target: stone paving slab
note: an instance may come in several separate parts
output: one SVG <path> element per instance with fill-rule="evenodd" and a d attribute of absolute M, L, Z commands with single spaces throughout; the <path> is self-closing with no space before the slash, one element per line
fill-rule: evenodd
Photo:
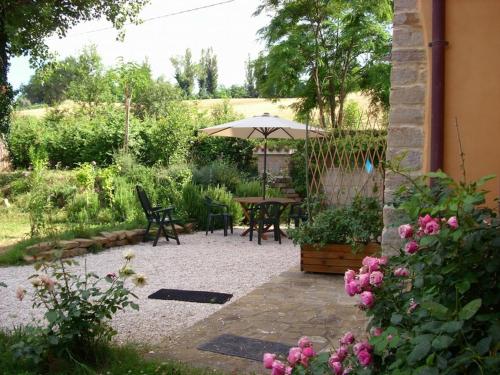
<path fill-rule="evenodd" d="M 338 340 L 346 331 L 351 330 L 355 335 L 363 332 L 367 321 L 364 314 L 355 307 L 356 299 L 348 297 L 345 293 L 342 275 L 313 274 L 303 273 L 295 267 L 255 289 L 250 293 L 220 310 L 177 335 L 164 340 L 146 357 L 158 360 L 171 359 L 182 361 L 198 367 L 207 367 L 219 369 L 231 374 L 266 374 L 260 362 L 197 350 L 197 346 L 223 334 L 230 334 L 294 345 L 301 336 L 308 336 L 314 341 L 316 351 L 325 350 L 332 346 L 337 346 Z"/>

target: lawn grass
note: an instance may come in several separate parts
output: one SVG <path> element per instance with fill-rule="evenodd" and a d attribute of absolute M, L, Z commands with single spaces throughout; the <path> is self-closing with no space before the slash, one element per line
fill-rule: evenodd
<path fill-rule="evenodd" d="M 27 213 L 24 213 L 14 209 L 1 208 L 0 211 L 0 253 L 2 253 L 2 249 L 28 237 L 30 230 L 29 217 Z"/>
<path fill-rule="evenodd" d="M 105 231 L 109 232 L 111 231 L 135 229 L 145 227 L 144 221 L 139 220 L 139 221 L 111 224 L 96 225 L 80 229 L 77 227 L 62 227 L 62 229 L 51 236 L 29 238 L 18 242 L 11 247 L 0 253 L 0 266 L 17 265 L 23 264 L 24 262 L 23 256 L 25 255 L 25 250 L 27 247 L 40 242 L 62 240 L 70 240 L 76 238 L 89 238 L 98 235 L 100 232 Z"/>
<path fill-rule="evenodd" d="M 175 361 L 148 361 L 143 359 L 140 352 L 130 345 L 122 346 L 111 346 L 103 348 L 103 359 L 98 365 L 91 365 L 82 363 L 70 362 L 58 362 L 58 370 L 48 369 L 46 364 L 35 364 L 26 356 L 16 358 L 12 349 L 12 346 L 22 341 L 26 343 L 30 343 L 32 339 L 26 329 L 17 329 L 12 332 L 8 333 L 0 331 L 0 373 L 4 375 L 33 375 L 37 374 L 80 375 L 99 374 L 120 375 L 125 374 L 164 375 L 223 375 L 223 373 L 212 369 L 195 368 L 191 366 Z"/>

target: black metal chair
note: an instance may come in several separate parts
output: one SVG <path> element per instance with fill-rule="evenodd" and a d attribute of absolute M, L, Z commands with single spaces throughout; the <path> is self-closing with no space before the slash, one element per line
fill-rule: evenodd
<path fill-rule="evenodd" d="M 229 227 L 232 235 L 233 233 L 233 217 L 229 210 L 228 206 L 215 201 L 208 197 L 205 197 L 205 202 L 207 209 L 208 213 L 207 220 L 206 235 L 208 235 L 209 229 L 212 234 L 214 230 L 215 221 L 217 218 L 221 218 L 223 222 L 224 236 L 227 236 L 228 228 Z"/>
<path fill-rule="evenodd" d="M 268 231 L 270 227 L 273 227 L 274 240 L 279 242 L 281 245 L 281 237 L 280 222 L 281 214 L 284 209 L 284 205 L 279 202 L 270 201 L 257 204 L 250 210 L 250 231 L 249 238 L 252 242 L 254 228 L 257 227 L 258 240 L 258 244 L 261 245 L 261 240 L 264 233 Z"/>
<path fill-rule="evenodd" d="M 158 225 L 158 230 L 152 246 L 157 246 L 157 244 L 162 231 L 167 241 L 174 238 L 179 246 L 180 243 L 177 232 L 174 225 L 176 220 L 173 219 L 174 206 L 164 207 L 166 208 L 158 207 L 153 207 L 146 193 L 142 187 L 137 185 L 136 188 L 140 203 L 143 209 L 148 223 L 143 239 L 144 243 L 147 241 L 150 229 L 153 224 Z M 168 233 L 165 226 L 170 225 L 172 234 Z"/>
<path fill-rule="evenodd" d="M 300 225 L 300 222 L 304 222 L 308 220 L 308 215 L 306 211 L 303 207 L 303 203 L 302 202 L 298 202 L 290 205 L 290 209 L 287 221 L 288 226 L 290 226 L 292 219 L 296 228 Z"/>

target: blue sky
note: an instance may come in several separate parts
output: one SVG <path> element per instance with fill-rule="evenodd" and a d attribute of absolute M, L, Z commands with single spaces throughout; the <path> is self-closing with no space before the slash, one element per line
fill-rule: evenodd
<path fill-rule="evenodd" d="M 117 31 L 113 30 L 94 32 L 89 31 L 105 28 L 111 24 L 103 20 L 80 23 L 68 32 L 65 38 L 50 37 L 46 41 L 51 51 L 62 58 L 77 54 L 86 45 L 95 44 L 106 65 L 113 65 L 119 56 L 128 61 L 142 62 L 147 57 L 155 76 L 162 75 L 173 82 L 173 69 L 169 60 L 171 56 L 183 54 L 186 48 L 190 48 L 195 59 L 198 59 L 202 48 L 212 47 L 218 58 L 219 74 L 219 84 L 227 85 L 244 83 L 244 63 L 250 53 L 253 59 L 263 48 L 263 44 L 258 40 L 257 31 L 268 23 L 269 19 L 267 15 L 252 16 L 259 4 L 260 0 L 235 0 L 231 2 L 213 7 L 150 21 L 137 26 L 126 26 L 126 38 L 122 43 L 116 40 Z M 153 0 L 142 10 L 141 17 L 144 19 L 217 3 L 224 0 Z M 12 59 L 9 75 L 9 80 L 15 88 L 28 81 L 33 71 L 26 56 Z"/>

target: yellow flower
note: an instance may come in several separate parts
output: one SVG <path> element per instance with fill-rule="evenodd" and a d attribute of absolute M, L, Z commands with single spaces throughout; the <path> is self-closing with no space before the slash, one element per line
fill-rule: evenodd
<path fill-rule="evenodd" d="M 132 277 L 132 282 L 138 287 L 144 287 L 147 283 L 147 279 L 145 275 L 139 273 L 139 274 L 134 275 L 133 279 Z"/>

